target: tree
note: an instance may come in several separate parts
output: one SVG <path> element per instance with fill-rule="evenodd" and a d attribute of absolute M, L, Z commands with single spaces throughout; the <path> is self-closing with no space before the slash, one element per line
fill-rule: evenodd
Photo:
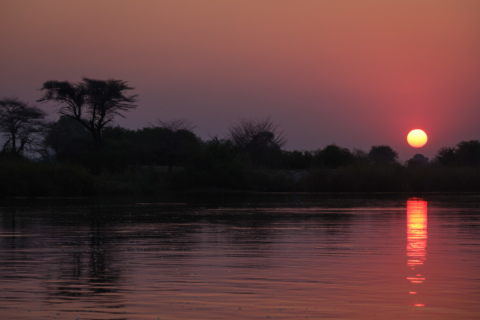
<path fill-rule="evenodd" d="M 150 125 L 153 127 L 161 127 L 159 128 L 167 129 L 173 132 L 181 130 L 192 131 L 197 127 L 193 125 L 188 119 L 181 118 L 179 119 L 175 119 L 167 121 L 163 121 L 159 119 L 157 121 L 157 125 Z"/>
<path fill-rule="evenodd" d="M 352 163 L 354 159 L 353 155 L 348 149 L 339 147 L 334 144 L 326 146 L 323 150 L 318 151 L 315 157 L 316 162 L 327 167 L 331 168 L 335 168 L 347 165 Z"/>
<path fill-rule="evenodd" d="M 480 141 L 476 140 L 471 140 L 469 141 L 463 141 L 457 144 L 457 148 L 455 152 L 456 157 L 458 162 L 463 165 L 471 166 L 475 166 L 480 165 Z"/>
<path fill-rule="evenodd" d="M 457 144 L 455 148 L 451 148 L 444 147 L 439 150 L 435 158 L 435 162 L 441 165 L 446 166 L 458 165 L 467 166 L 475 166 L 480 165 L 480 141 L 476 140 L 471 140 L 469 141 L 463 141 Z"/>
<path fill-rule="evenodd" d="M 228 137 L 238 148 L 241 151 L 247 152 L 255 162 L 259 162 L 260 158 L 270 151 L 280 151 L 287 141 L 282 132 L 278 132 L 278 125 L 274 124 L 269 117 L 268 118 L 259 120 L 247 119 L 242 119 L 235 123 L 229 127 L 229 133 Z"/>
<path fill-rule="evenodd" d="M 7 140 L 4 144 L 2 152 L 6 152 L 9 151 L 16 155 L 22 154 L 25 150 L 33 145 L 36 141 L 39 135 L 44 129 L 45 124 L 44 120 L 47 114 L 42 110 L 37 107 L 29 105 L 15 98 L 6 98 L 1 100 L 0 101 L 0 131 L 3 132 Z"/>
<path fill-rule="evenodd" d="M 386 165 L 393 164 L 398 158 L 398 153 L 394 151 L 391 147 L 383 145 L 379 146 L 373 146 L 369 152 L 368 157 L 373 164 L 376 165 Z"/>
<path fill-rule="evenodd" d="M 42 142 L 42 146 L 41 153 L 45 160 L 52 160 L 52 158 L 61 161 L 65 161 L 68 159 L 72 160 L 72 157 L 77 156 L 79 152 L 85 151 L 79 145 L 79 140 L 87 141 L 89 133 L 80 123 L 69 117 L 62 115 L 56 122 L 52 122 L 47 125 L 44 134 L 44 138 Z"/>
<path fill-rule="evenodd" d="M 184 173 L 182 171 L 184 185 L 190 188 L 195 187 L 204 187 L 225 188 L 240 189 L 245 188 L 248 179 L 243 168 L 236 157 L 238 153 L 237 148 L 230 140 L 219 139 L 215 136 L 201 144 L 194 156 L 194 159 L 186 164 Z M 181 181 L 177 178 L 177 183 Z"/>
<path fill-rule="evenodd" d="M 291 170 L 305 170 L 311 167 L 314 160 L 314 156 L 313 152 L 307 151 L 298 151 L 283 151 L 281 155 L 281 159 L 283 168 Z"/>
<path fill-rule="evenodd" d="M 354 159 L 353 162 L 356 166 L 362 166 L 369 165 L 370 163 L 370 161 L 368 157 L 368 153 L 361 149 L 358 149 L 354 148 L 352 152 L 353 158 Z"/>
<path fill-rule="evenodd" d="M 196 152 L 197 148 L 200 144 L 200 140 L 192 131 L 194 127 L 188 120 L 182 119 L 166 121 L 158 120 L 156 125 L 152 125 L 148 128 L 144 128 L 136 132 L 136 142 L 134 148 L 138 150 L 139 157 L 149 161 L 153 161 L 160 164 L 167 164 L 169 172 L 172 172 L 173 166 L 185 161 Z"/>
<path fill-rule="evenodd" d="M 84 78 L 78 83 L 71 83 L 67 81 L 46 81 L 41 89 L 44 93 L 43 97 L 37 101 L 42 102 L 46 102 L 50 101 L 58 103 L 59 107 L 58 112 L 77 121 L 89 131 L 93 139 L 96 148 L 100 148 L 102 143 L 102 134 L 105 127 L 113 122 L 116 116 L 124 117 L 123 113 L 135 109 L 138 95 L 127 95 L 127 91 L 134 89 L 128 86 L 126 81 L 112 79 L 106 80 L 99 80 Z"/>
<path fill-rule="evenodd" d="M 456 164 L 457 160 L 456 159 L 456 149 L 454 148 L 442 147 L 438 152 L 434 159 L 434 162 L 440 165 L 445 166 L 451 166 L 455 164 Z"/>
<path fill-rule="evenodd" d="M 412 158 L 407 161 L 407 167 L 412 168 L 421 167 L 427 165 L 428 165 L 429 161 L 428 157 L 426 157 L 421 154 L 415 154 Z"/>

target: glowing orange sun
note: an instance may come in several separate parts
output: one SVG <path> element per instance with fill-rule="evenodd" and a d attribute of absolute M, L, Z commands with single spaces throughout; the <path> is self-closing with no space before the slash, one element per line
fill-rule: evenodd
<path fill-rule="evenodd" d="M 407 137 L 408 142 L 412 147 L 419 148 L 423 146 L 427 143 L 428 138 L 426 134 L 423 130 L 417 129 L 411 131 L 410 132 Z"/>

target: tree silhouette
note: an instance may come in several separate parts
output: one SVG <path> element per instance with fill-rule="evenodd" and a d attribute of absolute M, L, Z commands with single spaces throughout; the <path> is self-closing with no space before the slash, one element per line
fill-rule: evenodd
<path fill-rule="evenodd" d="M 197 127 L 193 125 L 188 119 L 180 118 L 181 119 L 176 119 L 164 121 L 159 119 L 157 121 L 157 125 L 150 125 L 153 127 L 159 127 L 161 128 L 170 130 L 175 132 L 181 130 L 192 131 Z"/>
<path fill-rule="evenodd" d="M 438 152 L 434 159 L 434 162 L 440 165 L 445 166 L 451 166 L 455 164 L 456 162 L 456 149 L 451 147 L 442 147 Z"/>
<path fill-rule="evenodd" d="M 341 148 L 334 144 L 326 146 L 323 150 L 318 151 L 315 156 L 315 159 L 318 164 L 323 165 L 330 168 L 335 168 L 347 165 L 353 162 L 354 158 L 353 154 L 349 150 L 345 148 Z"/>
<path fill-rule="evenodd" d="M 274 124 L 269 117 L 268 118 L 259 120 L 249 119 L 242 119 L 235 123 L 229 127 L 229 133 L 228 137 L 238 148 L 241 151 L 247 152 L 252 157 L 254 161 L 258 161 L 261 157 L 270 151 L 278 151 L 285 145 L 287 141 L 283 133 L 278 131 L 278 125 Z"/>
<path fill-rule="evenodd" d="M 35 142 L 39 133 L 43 131 L 45 124 L 44 120 L 47 114 L 42 110 L 34 106 L 30 106 L 16 98 L 7 98 L 0 100 L 0 130 L 7 139 L 3 146 L 2 152 L 11 152 L 12 154 L 19 155 L 23 153 L 28 148 L 32 146 Z"/>
<path fill-rule="evenodd" d="M 81 138 L 84 145 L 88 143 L 89 139 L 89 132 L 80 123 L 69 117 L 62 115 L 56 122 L 52 122 L 47 125 L 43 135 L 43 140 L 39 149 L 39 152 L 45 161 L 50 161 L 55 160 L 63 162 L 72 157 L 76 156 L 80 153 L 86 151 L 79 146 L 79 139 Z"/>
<path fill-rule="evenodd" d="M 123 113 L 136 108 L 136 104 L 138 95 L 127 95 L 126 92 L 134 88 L 128 86 L 126 81 L 112 79 L 106 80 L 99 80 L 84 78 L 78 83 L 71 83 L 67 81 L 48 81 L 44 83 L 41 89 L 44 93 L 43 97 L 37 101 L 41 102 L 54 101 L 61 107 L 57 110 L 61 114 L 76 120 L 89 131 L 97 148 L 101 148 L 102 138 L 102 131 L 107 125 L 111 124 L 116 116 L 124 117 Z"/>
<path fill-rule="evenodd" d="M 457 148 L 455 152 L 457 158 L 459 163 L 463 165 L 475 166 L 480 165 L 480 141 L 476 140 L 472 140 L 468 141 L 463 141 L 457 144 Z"/>
<path fill-rule="evenodd" d="M 376 165 L 384 165 L 393 164 L 398 158 L 398 153 L 394 151 L 391 147 L 383 145 L 379 146 L 372 146 L 372 147 L 368 154 L 368 157 L 373 164 Z"/>
<path fill-rule="evenodd" d="M 444 147 L 439 150 L 434 160 L 438 164 L 444 166 L 451 166 L 455 165 L 468 166 L 476 166 L 480 165 L 480 141 L 476 140 L 472 140 L 468 141 L 462 141 L 455 146 L 457 147 Z"/>
<path fill-rule="evenodd" d="M 161 162 L 165 162 L 168 167 L 168 172 L 172 172 L 173 166 L 187 159 L 193 154 L 200 143 L 200 139 L 191 131 L 195 128 L 187 119 L 178 119 L 174 120 L 166 121 L 157 120 L 157 125 L 148 129 L 146 128 L 142 131 L 150 131 L 156 136 L 156 141 L 153 147 L 157 153 L 157 159 Z"/>
<path fill-rule="evenodd" d="M 426 157 L 421 154 L 416 154 L 412 157 L 414 158 L 409 159 L 406 164 L 410 168 L 422 167 L 423 166 L 428 165 L 429 161 L 428 157 Z"/>

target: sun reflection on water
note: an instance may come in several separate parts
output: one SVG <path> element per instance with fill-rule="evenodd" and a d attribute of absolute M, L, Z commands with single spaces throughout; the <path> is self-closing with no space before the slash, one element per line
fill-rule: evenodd
<path fill-rule="evenodd" d="M 427 245 L 427 202 L 423 200 L 415 198 L 407 200 L 407 245 L 406 249 L 407 261 L 407 266 L 410 267 L 410 273 L 407 279 L 414 285 L 414 289 L 408 293 L 417 295 L 419 289 L 416 285 L 423 283 L 426 279 L 425 275 L 421 272 L 425 261 L 427 253 L 426 249 Z M 414 303 L 414 306 L 421 307 L 426 306 L 422 303 Z"/>

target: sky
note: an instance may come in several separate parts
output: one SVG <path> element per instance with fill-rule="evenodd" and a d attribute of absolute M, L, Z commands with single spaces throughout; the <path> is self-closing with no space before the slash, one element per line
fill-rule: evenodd
<path fill-rule="evenodd" d="M 266 0 L 259 1 L 191 0 L 101 0 L 0 0 L 0 98 L 15 96 L 34 105 L 41 95 L 40 88 L 46 80 L 66 80 L 77 83 L 83 77 L 98 79 L 119 79 L 127 81 L 139 95 L 138 108 L 117 121 L 119 125 L 133 129 L 145 127 L 159 119 L 164 120 L 187 118 L 196 126 L 195 131 L 203 140 L 215 136 L 226 138 L 229 126 L 242 118 L 258 119 L 270 116 L 288 138 L 287 150 L 316 150 L 332 143 L 351 149 L 358 148 L 368 151 L 372 145 L 390 145 L 405 161 L 418 152 L 432 158 L 440 147 L 453 145 L 463 140 L 480 139 L 480 0 L 304 0 L 300 1 Z M 430 139 L 423 148 L 411 148 L 405 141 L 409 130 L 424 129 Z M 57 118 L 53 105 L 39 105 Z"/>

